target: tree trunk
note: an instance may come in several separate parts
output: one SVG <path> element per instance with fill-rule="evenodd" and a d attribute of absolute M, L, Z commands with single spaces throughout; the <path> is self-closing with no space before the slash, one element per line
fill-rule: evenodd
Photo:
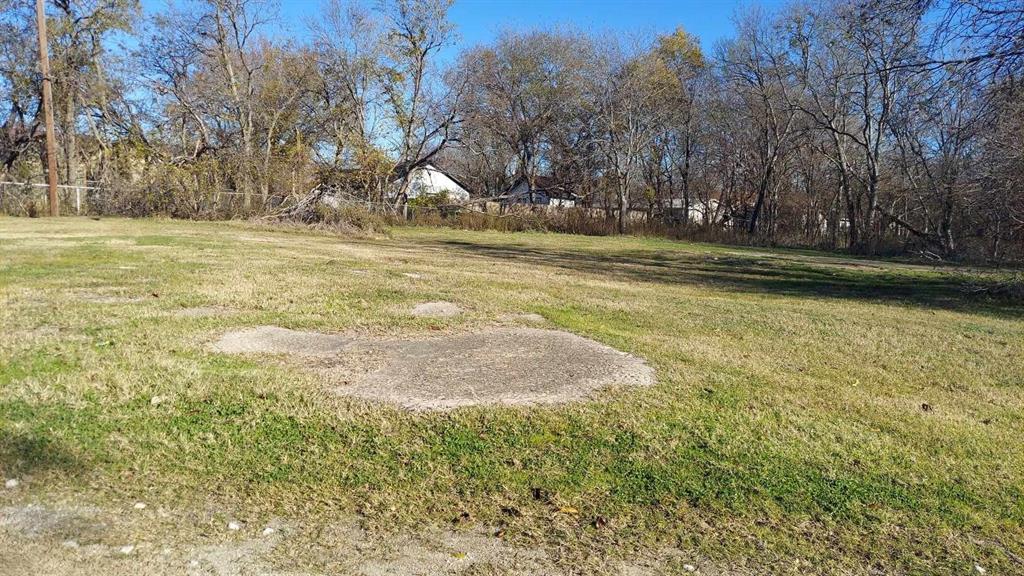
<path fill-rule="evenodd" d="M 619 206 L 618 229 L 618 234 L 625 234 L 627 227 L 628 208 L 627 193 L 627 186 L 620 184 L 618 192 L 618 202 Z"/>
<path fill-rule="evenodd" d="M 877 237 L 874 228 L 876 223 L 877 205 L 877 190 L 879 177 L 876 163 L 872 162 L 869 168 L 869 173 L 867 189 L 867 206 L 864 214 L 862 236 L 862 242 L 865 252 L 872 255 L 876 251 Z"/>
<path fill-rule="evenodd" d="M 688 133 L 685 138 L 686 142 L 684 146 L 684 163 L 681 175 L 682 181 L 684 220 L 684 226 L 688 227 L 690 223 L 690 168 L 692 152 L 692 147 Z M 686 127 L 689 131 L 689 119 Z"/>
<path fill-rule="evenodd" d="M 75 103 L 74 92 L 71 86 L 68 86 L 65 94 L 64 142 L 65 164 L 65 183 L 70 186 L 77 186 L 81 185 L 79 178 L 79 170 L 77 146 L 77 133 L 75 127 L 76 108 Z"/>
<path fill-rule="evenodd" d="M 772 176 L 772 165 L 769 165 L 759 185 L 757 197 L 754 208 L 751 214 L 748 224 L 748 233 L 751 234 L 755 233 L 760 214 L 763 208 L 764 202 Z"/>

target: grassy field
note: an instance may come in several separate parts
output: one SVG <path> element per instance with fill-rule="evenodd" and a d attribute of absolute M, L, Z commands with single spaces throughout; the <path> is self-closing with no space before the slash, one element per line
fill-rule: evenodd
<path fill-rule="evenodd" d="M 816 253 L 689 244 L 650 239 L 396 229 L 387 238 L 363 239 L 242 224 L 152 220 L 0 219 L 0 474 L 23 479 L 17 499 L 77 498 L 98 505 L 144 498 L 182 509 L 218 507 L 256 518 L 280 516 L 311 521 L 352 514 L 373 531 L 404 530 L 462 520 L 500 528 L 501 538 L 552 551 L 557 566 L 582 573 L 609 570 L 617 559 L 648 555 L 668 572 L 683 571 L 675 557 L 696 558 L 708 573 L 970 573 L 978 564 L 992 574 L 1024 572 L 1024 304 L 972 295 L 966 287 L 990 282 L 990 273 L 855 259 Z M 643 357 L 656 369 L 658 383 L 650 389 L 609 391 L 590 403 L 541 408 L 468 408 L 448 413 L 418 414 L 330 395 L 312 374 L 275 359 L 212 354 L 207 345 L 227 330 L 269 324 L 296 329 L 395 336 L 516 324 L 526 312 L 541 314 L 549 327 L 568 330 Z M 455 302 L 468 313 L 445 319 L 413 318 L 407 308 L 430 299 Z"/>

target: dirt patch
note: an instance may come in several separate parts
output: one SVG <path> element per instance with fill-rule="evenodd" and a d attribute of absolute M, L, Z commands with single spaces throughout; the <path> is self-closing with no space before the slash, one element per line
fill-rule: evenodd
<path fill-rule="evenodd" d="M 337 354 L 346 348 L 351 342 L 351 338 L 335 335 L 303 332 L 272 326 L 263 326 L 226 334 L 212 346 L 215 351 L 226 353 L 260 353 L 291 354 L 311 356 L 319 356 Z"/>
<path fill-rule="evenodd" d="M 98 513 L 96 509 L 84 507 L 53 507 L 34 504 L 23 506 L 12 506 L 0 509 L 0 529 L 27 539 L 55 539 L 59 540 L 71 538 L 78 540 L 86 540 L 100 538 L 109 528 L 103 521 L 97 519 Z"/>
<path fill-rule="evenodd" d="M 493 536 L 494 531 L 480 526 L 466 531 L 434 530 L 415 535 L 404 535 L 391 539 L 387 549 L 363 561 L 355 573 L 365 576 L 384 576 L 422 574 L 440 575 L 470 573 L 516 574 L 522 576 L 554 573 L 544 550 L 519 548 L 509 545 L 502 540 Z"/>
<path fill-rule="evenodd" d="M 190 555 L 187 574 L 191 576 L 209 575 L 224 576 L 285 576 L 286 572 L 276 570 L 267 559 L 280 544 L 283 534 L 279 526 L 263 535 L 232 541 L 227 541 L 195 548 Z M 288 572 L 288 576 L 298 576 L 307 572 Z"/>
<path fill-rule="evenodd" d="M 293 331 L 275 327 L 262 327 L 224 335 L 214 346 L 215 351 L 234 353 L 279 353 L 323 357 L 313 368 L 322 376 L 326 386 L 338 394 L 394 404 L 412 410 L 445 410 L 474 405 L 523 405 L 564 403 L 586 399 L 599 390 L 614 386 L 646 386 L 654 383 L 654 370 L 641 359 L 571 333 L 533 328 L 493 328 L 481 332 L 411 339 L 359 340 L 342 336 Z"/>
<path fill-rule="evenodd" d="M 245 539 L 226 534 L 210 533 L 211 542 L 197 541 L 194 535 L 168 533 L 162 529 L 157 533 L 152 530 L 152 522 L 174 525 L 172 512 L 161 509 L 157 519 L 144 514 L 127 514 L 113 510 L 71 505 L 30 504 L 0 508 L 0 551 L 0 574 L 37 574 L 41 576 L 150 575 L 187 574 L 191 576 L 284 576 L 285 573 L 273 569 L 267 558 L 281 541 L 281 531 L 256 532 Z M 193 513 L 176 518 L 182 525 L 196 518 Z"/>
<path fill-rule="evenodd" d="M 462 312 L 461 308 L 456 304 L 448 302 L 428 302 L 418 304 L 414 306 L 411 312 L 413 316 L 422 317 L 454 317 Z"/>
<path fill-rule="evenodd" d="M 197 530 L 190 526 L 208 513 L 163 508 L 158 516 L 82 506 L 32 504 L 0 508 L 0 574 L 36 574 L 42 576 L 303 576 L 315 574 L 350 574 L 354 576 L 398 576 L 496 574 L 512 576 L 562 576 L 581 572 L 556 564 L 557 551 L 541 546 L 528 547 L 497 537 L 495 528 L 477 524 L 457 530 L 426 525 L 415 531 L 367 532 L 355 518 L 305 523 L 303 519 L 278 519 L 233 531 L 208 525 Z M 600 573 L 627 575 L 661 573 L 661 565 L 655 563 L 610 565 Z"/>

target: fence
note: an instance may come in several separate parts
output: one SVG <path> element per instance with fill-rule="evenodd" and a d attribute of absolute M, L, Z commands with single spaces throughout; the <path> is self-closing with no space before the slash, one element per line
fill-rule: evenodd
<path fill-rule="evenodd" d="M 15 215 L 33 214 L 37 211 L 44 212 L 47 201 L 48 191 L 48 184 L 41 183 L 0 181 L 0 213 Z M 88 184 L 84 185 L 58 185 L 58 201 L 61 213 L 65 215 L 73 214 L 78 215 L 91 213 L 89 203 L 97 196 L 105 193 L 103 187 Z"/>
<path fill-rule="evenodd" d="M 184 191 L 160 186 L 103 184 L 88 181 L 85 185 L 58 185 L 58 199 L 61 215 L 99 215 L 144 216 L 157 214 L 185 218 L 219 219 L 262 214 L 277 207 L 283 200 L 280 196 L 267 196 L 222 190 Z M 0 181 L 0 214 L 27 216 L 47 213 L 47 185 L 43 183 Z"/>

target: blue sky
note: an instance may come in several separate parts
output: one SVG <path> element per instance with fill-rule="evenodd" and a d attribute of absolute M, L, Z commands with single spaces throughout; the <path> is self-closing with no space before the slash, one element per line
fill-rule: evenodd
<path fill-rule="evenodd" d="M 750 4 L 750 0 L 456 0 L 449 17 L 458 27 L 460 39 L 457 49 L 449 52 L 449 58 L 462 48 L 491 41 L 502 29 L 542 29 L 562 25 L 591 32 L 612 31 L 667 33 L 680 26 L 701 38 L 704 51 L 710 51 L 717 40 L 730 36 L 733 28 L 732 17 L 736 10 Z M 280 4 L 280 33 L 302 35 L 305 22 L 317 14 L 321 0 L 282 0 Z M 142 0 L 147 13 L 165 6 L 165 0 Z M 757 4 L 769 7 L 779 4 L 782 0 L 758 0 Z"/>
<path fill-rule="evenodd" d="M 451 19 L 458 25 L 464 44 L 471 45 L 489 41 L 502 29 L 535 29 L 567 24 L 579 29 L 598 32 L 608 30 L 666 33 L 680 25 L 701 38 L 705 49 L 710 49 L 716 40 L 731 35 L 733 12 L 749 3 L 739 0 L 698 1 L 694 0 L 457 0 L 451 12 Z"/>

